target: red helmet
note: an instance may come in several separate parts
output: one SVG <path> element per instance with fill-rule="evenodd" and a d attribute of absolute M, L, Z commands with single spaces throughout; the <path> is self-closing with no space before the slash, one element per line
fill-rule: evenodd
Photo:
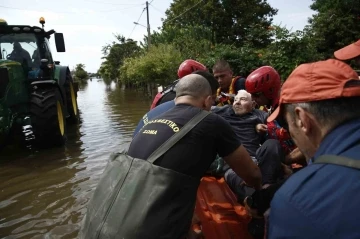
<path fill-rule="evenodd" d="M 281 83 L 280 76 L 277 71 L 273 68 L 269 66 L 262 66 L 254 71 L 246 78 L 245 87 L 248 92 L 252 94 L 259 92 L 262 92 L 264 96 L 270 100 L 275 100 L 275 101 L 279 99 L 279 92 L 281 87 Z"/>
<path fill-rule="evenodd" d="M 193 72 L 198 70 L 202 70 L 204 71 L 208 69 L 202 64 L 194 60 L 188 59 L 189 60 L 185 60 L 179 67 L 178 72 L 178 77 L 181 78 L 192 73 Z"/>

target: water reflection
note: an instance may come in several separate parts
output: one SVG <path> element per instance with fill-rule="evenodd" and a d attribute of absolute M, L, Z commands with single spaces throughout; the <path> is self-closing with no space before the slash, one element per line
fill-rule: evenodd
<path fill-rule="evenodd" d="M 69 141 L 65 147 L 51 149 L 38 152 L 34 152 L 24 157 L 23 153 L 9 152 L 7 160 L 2 162 L 0 172 L 1 176 L 0 189 L 1 187 L 0 206 L 1 217 L 0 222 L 0 236 L 12 235 L 12 238 L 24 238 L 41 234 L 51 234 L 63 225 L 72 224 L 62 231 L 61 235 L 75 237 L 76 229 L 81 213 L 83 206 L 79 194 L 83 191 L 81 183 L 85 181 L 89 178 L 86 174 L 77 174 L 84 169 L 81 165 L 86 158 L 82 155 L 82 141 L 80 140 L 81 134 L 75 129 L 69 135 Z"/>
<path fill-rule="evenodd" d="M 131 140 L 132 133 L 138 121 L 149 108 L 151 101 L 143 97 L 143 93 L 119 89 L 113 84 L 107 88 L 102 81 L 95 79 L 80 88 L 78 95 L 81 123 L 77 126 L 72 126 L 68 132 L 68 140 L 65 146 L 41 151 L 31 152 L 22 151 L 15 147 L 11 147 L 0 153 L 0 237 L 11 238 L 76 238 L 81 221 L 86 211 L 86 205 L 101 176 L 110 154 L 118 149 L 119 145 Z"/>
<path fill-rule="evenodd" d="M 115 86 L 113 83 L 108 90 L 106 106 L 108 112 L 111 112 L 110 116 L 110 120 L 115 123 L 115 126 L 119 133 L 127 137 L 131 138 L 134 130 L 138 122 L 143 116 L 150 108 L 151 102 L 147 97 L 145 97 L 143 92 L 136 91 L 132 90 L 125 90 Z"/>

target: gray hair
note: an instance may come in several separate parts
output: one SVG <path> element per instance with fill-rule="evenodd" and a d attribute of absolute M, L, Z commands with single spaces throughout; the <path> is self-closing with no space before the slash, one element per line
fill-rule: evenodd
<path fill-rule="evenodd" d="M 198 98 L 205 97 L 213 94 L 209 83 L 203 76 L 196 74 L 190 74 L 180 79 L 176 86 L 175 91 L 176 89 L 176 97 L 185 96 L 190 96 L 194 98 Z"/>
<path fill-rule="evenodd" d="M 252 95 L 247 91 L 243 89 L 242 89 L 238 91 L 237 94 L 238 96 L 239 93 L 243 93 L 246 94 L 249 100 L 252 101 Z"/>
<path fill-rule="evenodd" d="M 360 117 L 360 109 L 359 105 L 360 101 L 360 97 L 344 97 L 340 98 L 302 103 L 285 104 L 284 107 L 285 111 L 289 113 L 293 119 L 295 116 L 295 108 L 298 107 L 302 108 L 308 112 L 315 116 L 316 120 L 324 127 L 331 129 L 347 121 L 355 119 Z"/>

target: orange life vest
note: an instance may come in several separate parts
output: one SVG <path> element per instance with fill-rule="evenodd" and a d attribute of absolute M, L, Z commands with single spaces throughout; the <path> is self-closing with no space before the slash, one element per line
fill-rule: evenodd
<path fill-rule="evenodd" d="M 223 106 L 227 104 L 232 104 L 233 102 L 233 101 L 230 97 L 221 95 L 222 91 L 220 86 L 217 90 L 217 94 L 216 95 L 218 99 L 218 103 L 217 106 Z M 228 92 L 222 92 L 224 93 L 231 94 L 235 94 L 236 96 L 237 92 L 235 90 L 235 84 L 237 80 L 241 78 L 241 76 L 237 76 L 233 78 L 232 79 L 231 84 L 230 84 Z"/>

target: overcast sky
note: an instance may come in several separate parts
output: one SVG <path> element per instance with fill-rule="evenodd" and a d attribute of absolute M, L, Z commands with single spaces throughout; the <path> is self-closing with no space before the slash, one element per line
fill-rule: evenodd
<path fill-rule="evenodd" d="M 66 49 L 66 53 L 57 53 L 53 38 L 51 39 L 52 51 L 55 60 L 60 60 L 62 65 L 69 65 L 71 69 L 78 63 L 82 63 L 86 65 L 86 70 L 90 72 L 96 72 L 101 64 L 102 58 L 101 49 L 106 43 L 110 43 L 114 40 L 113 33 L 118 33 L 138 41 L 143 39 L 144 34 L 147 34 L 145 26 L 135 26 L 134 20 L 146 26 L 146 11 L 142 12 L 145 6 L 145 0 L 61 0 L 63 1 L 55 0 L 0 0 L 0 18 L 4 18 L 9 24 L 40 25 L 38 21 L 41 16 L 46 19 L 45 30 L 53 29 L 64 34 Z M 312 1 L 310 0 L 267 0 L 271 5 L 279 10 L 277 15 L 274 19 L 274 23 L 283 25 L 294 30 L 302 30 L 307 23 L 307 19 L 314 13 L 309 7 Z M 165 18 L 165 10 L 169 7 L 172 0 L 149 0 L 151 3 L 149 7 L 150 24 L 151 30 L 156 29 L 162 25 L 161 18 Z"/>

